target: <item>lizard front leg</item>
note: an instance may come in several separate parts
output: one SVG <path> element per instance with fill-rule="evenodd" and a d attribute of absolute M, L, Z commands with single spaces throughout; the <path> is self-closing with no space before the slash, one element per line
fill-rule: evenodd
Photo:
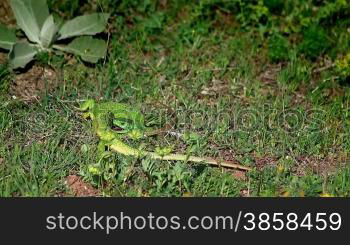
<path fill-rule="evenodd" d="M 106 158 L 112 155 L 112 151 L 111 153 L 108 149 L 110 144 L 108 144 L 108 142 L 101 140 L 100 141 L 98 145 L 97 151 L 98 155 L 98 158 L 101 159 Z"/>

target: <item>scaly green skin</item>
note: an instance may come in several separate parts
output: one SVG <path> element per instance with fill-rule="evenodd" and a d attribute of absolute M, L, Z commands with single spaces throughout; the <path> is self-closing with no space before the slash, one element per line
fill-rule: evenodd
<path fill-rule="evenodd" d="M 122 137 L 126 135 L 132 138 L 139 138 L 145 136 L 147 131 L 149 131 L 144 124 L 144 118 L 142 114 L 126 104 L 111 102 L 96 103 L 94 100 L 89 100 L 81 105 L 80 110 L 83 111 L 87 111 L 83 117 L 92 119 L 95 132 L 100 137 L 99 151 L 103 154 L 107 145 L 110 149 L 121 154 L 131 156 L 139 157 L 148 156 L 153 159 L 186 161 L 197 162 L 203 162 L 214 165 L 245 170 L 251 170 L 251 168 L 224 161 L 218 161 L 214 159 L 205 158 L 190 156 L 179 154 L 172 154 L 162 155 L 152 152 L 137 149 L 129 146 L 122 141 Z M 111 128 L 113 125 L 122 130 L 116 131 Z"/>
<path fill-rule="evenodd" d="M 81 105 L 80 110 L 87 111 L 84 115 L 85 119 L 89 117 L 93 122 L 94 129 L 101 140 L 109 142 L 114 139 L 118 138 L 122 135 L 127 135 L 131 136 L 134 134 L 140 134 L 140 138 L 146 130 L 144 123 L 144 118 L 142 114 L 126 104 L 110 102 L 97 103 L 93 100 L 89 100 Z M 111 128 L 112 125 L 118 126 L 120 130 L 116 131 Z"/>

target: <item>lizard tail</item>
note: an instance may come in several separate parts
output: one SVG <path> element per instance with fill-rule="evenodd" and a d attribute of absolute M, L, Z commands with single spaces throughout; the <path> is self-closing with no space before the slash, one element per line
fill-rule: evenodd
<path fill-rule="evenodd" d="M 184 161 L 197 162 L 197 163 L 201 162 L 206 163 L 213 165 L 219 166 L 236 169 L 248 171 L 252 170 L 252 168 L 237 164 L 227 161 L 221 161 L 209 158 L 190 156 L 185 155 L 181 154 L 170 154 L 163 156 L 160 155 L 154 152 L 151 152 L 139 150 L 133 148 L 121 142 L 117 142 L 119 143 L 112 144 L 109 146 L 112 150 L 124 155 L 135 156 L 139 157 L 142 156 L 148 156 L 153 159 L 165 160 Z"/>

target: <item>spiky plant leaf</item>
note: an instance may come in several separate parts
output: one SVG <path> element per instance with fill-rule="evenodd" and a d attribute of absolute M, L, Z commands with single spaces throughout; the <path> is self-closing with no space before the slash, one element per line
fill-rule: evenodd
<path fill-rule="evenodd" d="M 59 31 L 60 37 L 59 35 L 59 40 L 75 36 L 86 35 L 94 35 L 101 32 L 105 29 L 109 17 L 109 13 L 95 13 L 93 14 L 79 16 L 71 20 L 66 22 L 60 29 Z"/>
<path fill-rule="evenodd" d="M 99 39 L 95 39 L 89 36 L 82 36 L 84 37 L 79 37 L 73 40 L 70 44 L 66 46 L 62 46 L 54 45 L 53 47 L 57 49 L 72 53 L 81 57 L 84 61 L 92 63 L 97 63 L 99 59 L 104 58 L 106 53 L 107 47 L 106 42 L 103 40 Z"/>
<path fill-rule="evenodd" d="M 39 34 L 40 36 L 40 30 L 49 15 L 49 13 L 47 5 L 46 0 L 10 0 L 10 4 L 15 16 L 18 25 L 25 33 L 30 41 L 40 43 Z"/>
<path fill-rule="evenodd" d="M 37 52 L 38 51 L 27 42 L 21 42 L 23 43 L 18 43 L 14 44 L 9 54 L 9 58 L 11 67 L 15 69 L 18 68 L 23 68 L 31 61 L 32 61 Z"/>
<path fill-rule="evenodd" d="M 14 31 L 9 29 L 4 26 L 0 24 L 0 48 L 6 49 L 7 50 L 11 50 L 12 46 L 16 41 L 16 36 Z"/>
<path fill-rule="evenodd" d="M 54 40 L 57 33 L 57 29 L 58 29 L 54 22 L 54 19 L 52 15 L 50 15 L 45 21 L 40 33 L 40 40 L 43 47 L 47 48 L 51 45 Z"/>

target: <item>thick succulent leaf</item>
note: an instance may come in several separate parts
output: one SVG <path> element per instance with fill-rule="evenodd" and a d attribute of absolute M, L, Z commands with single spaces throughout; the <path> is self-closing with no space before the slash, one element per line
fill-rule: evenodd
<path fill-rule="evenodd" d="M 100 39 L 95 39 L 90 36 L 82 36 L 84 37 L 79 37 L 73 40 L 69 45 L 65 46 L 52 46 L 55 48 L 68 52 L 72 53 L 81 57 L 84 61 L 92 63 L 97 63 L 98 60 L 105 57 L 107 46 L 105 41 Z"/>
<path fill-rule="evenodd" d="M 54 40 L 55 37 L 57 32 L 57 27 L 54 22 L 54 19 L 52 15 L 50 15 L 45 21 L 40 33 L 40 40 L 43 47 L 48 48 Z"/>
<path fill-rule="evenodd" d="M 95 13 L 93 14 L 79 16 L 69 21 L 68 21 L 64 24 L 63 25 L 59 31 L 60 36 L 59 40 L 75 36 L 86 35 L 94 35 L 101 32 L 105 29 L 109 17 L 109 13 Z"/>
<path fill-rule="evenodd" d="M 0 24 L 0 48 L 6 49 L 7 50 L 11 50 L 12 46 L 16 41 L 16 36 L 14 31 L 9 29 L 4 26 Z"/>
<path fill-rule="evenodd" d="M 43 26 L 45 22 L 49 16 L 49 11 L 47 3 L 47 0 L 25 0 L 32 2 L 31 4 L 33 11 L 34 17 L 35 17 L 40 29 L 42 29 Z"/>
<path fill-rule="evenodd" d="M 28 43 L 26 42 L 22 42 L 24 43 L 18 43 L 14 44 L 9 54 L 9 58 L 11 66 L 15 69 L 20 67 L 23 68 L 33 59 L 37 52 L 37 50 Z"/>
<path fill-rule="evenodd" d="M 30 41 L 40 43 L 39 37 L 41 28 L 49 15 L 49 13 L 47 5 L 46 0 L 10 0 L 11 7 L 13 11 L 18 25 L 25 33 Z"/>

